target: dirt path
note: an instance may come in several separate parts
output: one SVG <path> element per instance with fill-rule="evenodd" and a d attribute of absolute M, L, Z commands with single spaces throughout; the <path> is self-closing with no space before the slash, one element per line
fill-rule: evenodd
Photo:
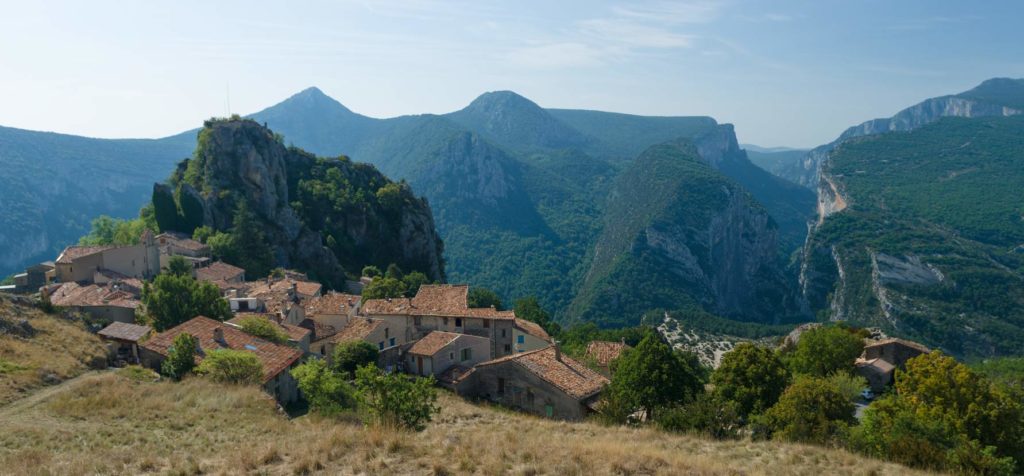
<path fill-rule="evenodd" d="M 65 390 L 72 385 L 82 381 L 109 372 L 113 370 L 101 370 L 99 371 L 89 371 L 78 376 L 64 381 L 58 384 L 42 388 L 32 393 L 27 396 L 0 407 L 0 421 L 16 418 L 27 410 L 32 408 L 40 404 L 48 398 Z"/>

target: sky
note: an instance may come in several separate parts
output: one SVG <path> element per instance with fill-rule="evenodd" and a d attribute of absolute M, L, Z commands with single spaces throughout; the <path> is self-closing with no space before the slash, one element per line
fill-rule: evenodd
<path fill-rule="evenodd" d="M 888 116 L 926 98 L 964 91 L 990 77 L 1024 77 L 1024 3 L 1016 0 L 975 2 L 936 0 L 785 0 L 767 1 L 703 0 L 668 2 L 538 1 L 191 1 L 118 2 L 101 0 L 32 2 L 0 0 L 0 125 L 97 137 L 163 137 L 196 127 L 206 118 L 231 113 L 250 114 L 314 85 L 356 112 L 375 117 L 448 112 L 461 108 L 485 91 L 513 90 L 544 107 L 594 109 L 648 115 L 707 115 L 735 125 L 740 141 L 764 146 L 812 147 L 833 140 L 844 128 L 872 118 Z"/>

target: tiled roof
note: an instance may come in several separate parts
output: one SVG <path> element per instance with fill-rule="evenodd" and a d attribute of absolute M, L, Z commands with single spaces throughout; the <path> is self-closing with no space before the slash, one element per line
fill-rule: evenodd
<path fill-rule="evenodd" d="M 414 298 L 373 299 L 364 301 L 362 305 L 362 313 L 368 315 L 396 315 L 458 317 L 471 317 L 478 318 L 511 320 L 515 318 L 514 311 L 498 311 L 493 308 L 469 308 L 467 302 L 469 287 L 465 285 L 422 285 Z"/>
<path fill-rule="evenodd" d="M 857 359 L 854 365 L 858 368 L 863 368 L 868 367 L 880 373 L 888 373 L 894 371 L 895 366 L 891 363 L 879 358 L 867 360 L 863 359 Z"/>
<path fill-rule="evenodd" d="M 178 247 L 194 251 L 200 251 L 209 249 L 208 245 L 199 242 L 183 234 L 175 233 L 163 233 L 155 237 L 158 241 L 162 239 L 166 240 L 168 244 L 172 244 Z"/>
<path fill-rule="evenodd" d="M 580 400 L 587 398 L 601 391 L 603 387 L 609 383 L 608 379 L 575 360 L 561 353 L 560 358 L 556 358 L 556 351 L 553 345 L 543 349 L 511 355 L 478 364 L 477 368 L 508 362 L 517 364 L 564 392 L 571 397 Z"/>
<path fill-rule="evenodd" d="M 69 264 L 73 262 L 73 260 L 114 248 L 113 246 L 76 246 L 68 246 L 61 254 L 56 261 L 56 263 L 63 264 Z"/>
<path fill-rule="evenodd" d="M 435 354 L 443 348 L 463 335 L 454 333 L 439 331 L 432 331 L 415 343 L 407 352 L 411 354 L 426 356 L 431 356 Z"/>
<path fill-rule="evenodd" d="M 212 282 L 219 281 L 227 281 L 235 279 L 244 273 L 244 269 L 220 261 L 212 262 L 209 266 L 196 269 L 196 279 L 202 281 L 208 281 Z"/>
<path fill-rule="evenodd" d="M 357 295 L 333 292 L 310 299 L 305 308 L 307 315 L 313 316 L 323 314 L 348 314 L 348 309 L 358 306 L 361 297 Z"/>
<path fill-rule="evenodd" d="M 336 344 L 360 340 L 364 340 L 371 333 L 380 326 L 384 324 L 381 320 L 361 318 L 356 317 L 347 326 L 334 335 L 330 337 L 330 341 Z"/>
<path fill-rule="evenodd" d="M 52 292 L 49 297 L 52 304 L 65 307 L 91 307 L 104 306 L 136 309 L 140 303 L 133 293 L 110 286 L 103 286 L 92 284 L 83 286 L 72 282 L 63 284 Z"/>
<path fill-rule="evenodd" d="M 598 341 L 592 341 L 588 346 L 585 354 L 588 358 L 592 358 L 599 365 L 603 367 L 607 367 L 611 361 L 619 357 L 623 351 L 630 347 L 622 342 Z"/>
<path fill-rule="evenodd" d="M 457 364 L 450 367 L 439 375 L 437 378 L 440 383 L 447 384 L 455 384 L 474 372 L 476 368 L 468 368 Z"/>
<path fill-rule="evenodd" d="M 277 322 L 273 314 L 239 312 L 241 313 L 236 313 L 234 317 L 226 322 L 237 326 L 241 326 L 242 321 L 249 318 L 255 318 L 264 319 L 275 325 L 293 341 L 300 341 L 312 332 L 311 330 L 303 327 Z"/>
<path fill-rule="evenodd" d="M 538 324 L 525 319 L 515 318 L 514 325 L 521 330 L 526 333 L 546 341 L 550 341 L 550 337 L 546 331 Z"/>
<path fill-rule="evenodd" d="M 923 353 L 930 353 L 931 351 L 929 348 L 919 343 L 898 338 L 888 338 L 877 341 L 870 341 L 866 342 L 865 348 L 875 347 L 896 344 L 912 348 Z"/>
<path fill-rule="evenodd" d="M 97 333 L 101 336 L 114 339 L 137 342 L 148 334 L 153 329 L 148 326 L 119 322 L 114 322 Z"/>
<path fill-rule="evenodd" d="M 296 280 L 289 278 L 276 280 L 269 283 L 265 280 L 251 282 L 249 289 L 249 295 L 253 297 L 277 293 L 287 293 L 293 284 L 295 285 L 297 294 L 301 297 L 305 296 L 310 297 L 317 295 L 322 290 L 322 285 L 316 282 Z"/>
<path fill-rule="evenodd" d="M 203 316 L 199 316 L 155 336 L 143 344 L 144 348 L 166 356 L 176 336 L 184 332 L 198 338 L 200 351 L 196 358 L 197 362 L 201 361 L 206 352 L 227 348 L 250 352 L 256 355 L 263 367 L 264 374 L 263 383 L 267 382 L 286 369 L 303 355 L 301 351 L 286 345 L 280 345 L 252 336 L 233 326 Z M 220 342 L 214 340 L 214 329 L 222 329 L 224 340 Z"/>

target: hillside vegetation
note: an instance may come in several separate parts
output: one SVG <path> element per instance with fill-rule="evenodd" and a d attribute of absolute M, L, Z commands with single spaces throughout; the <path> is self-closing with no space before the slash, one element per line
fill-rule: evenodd
<path fill-rule="evenodd" d="M 822 173 L 833 178 L 849 207 L 827 218 L 810 237 L 808 263 L 811 303 L 819 308 L 830 307 L 852 321 L 883 327 L 962 356 L 1012 355 L 1024 353 L 1024 199 L 1020 192 L 1024 177 L 1024 116 L 1000 118 L 947 118 L 911 132 L 898 132 L 853 140 L 838 147 Z M 845 277 L 839 280 L 840 266 Z"/>
<path fill-rule="evenodd" d="M 85 330 L 81 321 L 73 320 L 58 314 L 47 314 L 32 306 L 13 301 L 0 293 L 0 405 L 25 396 L 28 392 L 77 376 L 93 368 L 102 368 L 106 366 L 106 350 L 99 338 Z"/>
<path fill-rule="evenodd" d="M 271 399 L 257 389 L 216 384 L 198 378 L 179 383 L 147 382 L 113 373 L 86 376 L 63 386 L 59 391 L 32 397 L 0 409 L 5 428 L 0 441 L 0 473 L 16 468 L 19 474 L 171 473 L 178 474 L 384 474 L 740 474 L 915 474 L 906 468 L 818 447 L 773 442 L 717 442 L 694 437 L 670 435 L 653 430 L 555 422 L 468 403 L 444 393 L 440 400 L 442 411 L 424 432 L 416 434 L 309 416 L 291 420 L 277 411 Z"/>

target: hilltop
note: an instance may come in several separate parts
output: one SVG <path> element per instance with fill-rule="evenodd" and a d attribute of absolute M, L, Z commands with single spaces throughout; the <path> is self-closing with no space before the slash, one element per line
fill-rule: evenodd
<path fill-rule="evenodd" d="M 473 405 L 443 392 L 440 403 L 442 411 L 423 433 L 416 434 L 309 416 L 291 419 L 276 410 L 272 401 L 257 388 L 218 385 L 198 378 L 179 383 L 139 381 L 119 372 L 86 376 L 0 409 L 6 431 L 0 434 L 0 468 L 18 468 L 26 474 L 157 473 L 187 473 L 336 474 L 341 473 L 450 474 L 480 472 L 486 474 L 674 474 L 685 473 L 710 474 L 915 474 L 906 468 L 861 457 L 839 450 L 774 442 L 716 442 L 695 437 L 671 435 L 653 430 L 548 421 L 491 407 Z"/>

